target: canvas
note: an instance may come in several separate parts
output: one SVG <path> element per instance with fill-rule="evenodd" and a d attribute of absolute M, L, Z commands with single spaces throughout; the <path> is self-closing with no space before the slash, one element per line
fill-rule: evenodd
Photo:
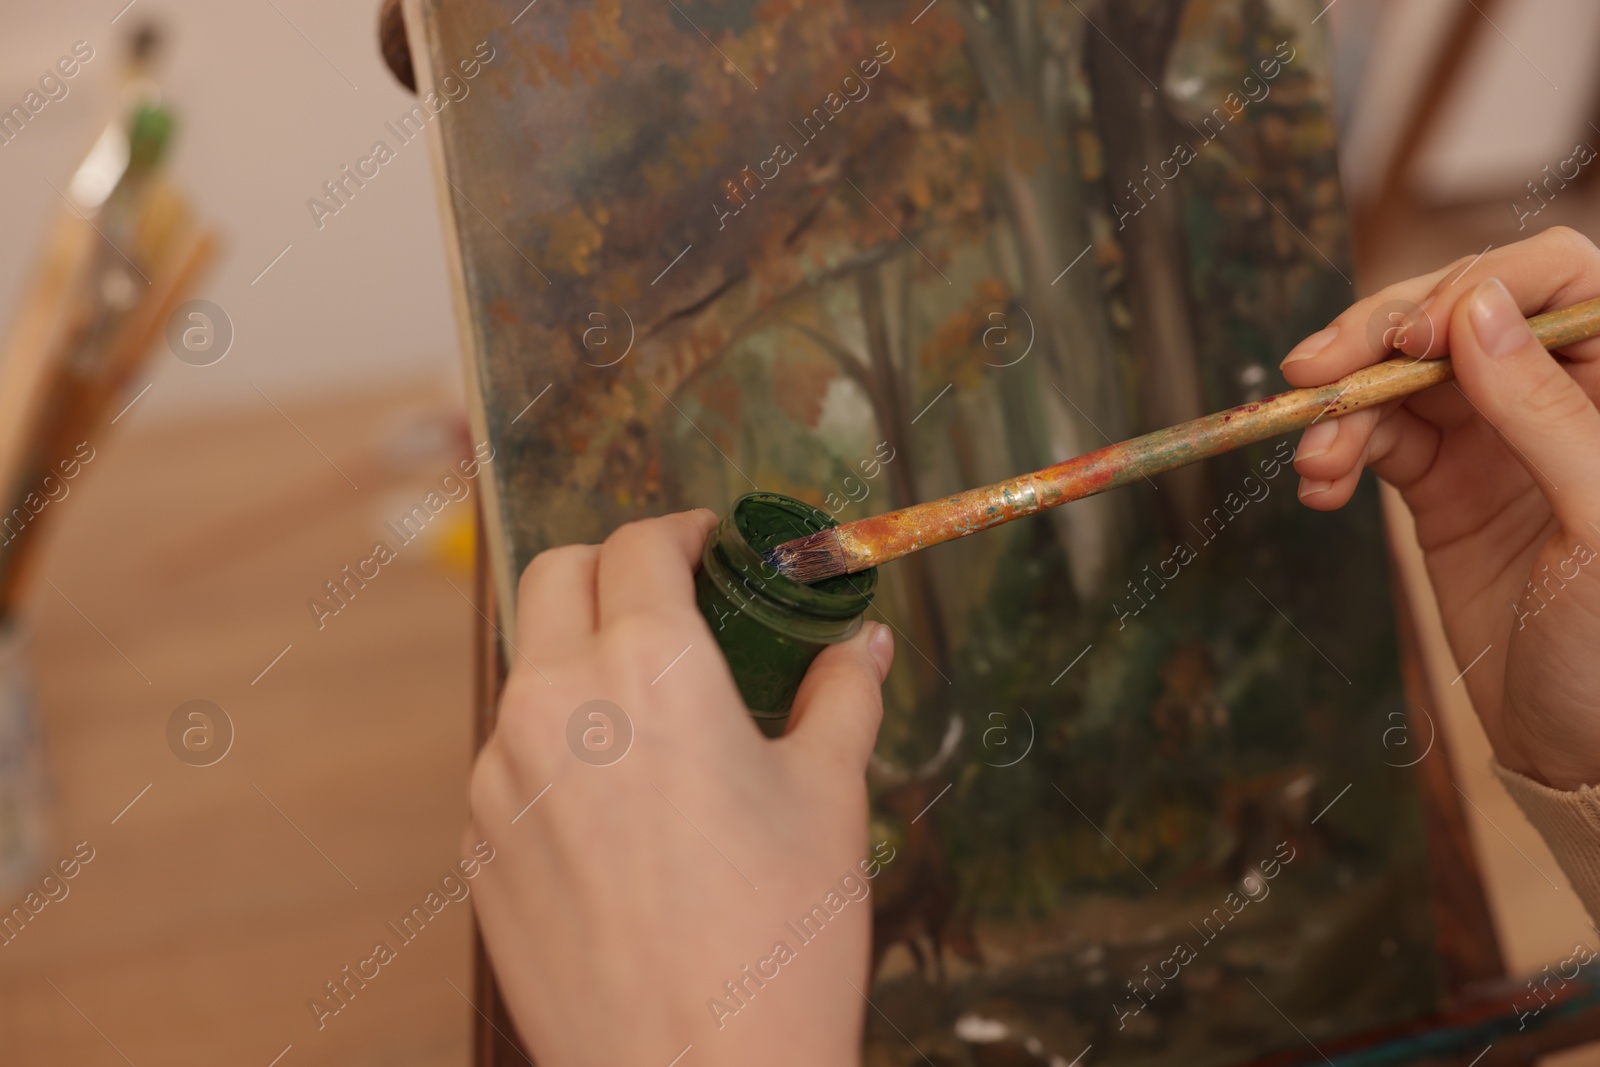
<path fill-rule="evenodd" d="M 1337 172 L 1321 5 L 1291 0 L 754 3 L 750 0 L 418 2 L 409 11 L 427 52 L 422 109 L 435 142 L 478 438 L 495 448 L 486 535 L 506 634 L 516 574 L 543 547 L 602 537 L 629 519 L 697 506 L 719 512 L 756 487 L 800 497 L 848 520 L 985 483 L 1283 388 L 1277 360 L 1351 301 L 1348 235 Z M 872 839 L 894 850 L 874 886 L 874 977 L 865 1040 L 866 1063 L 1236 1064 L 1267 1056 L 1322 1062 L 1321 1046 L 1442 1010 L 1457 979 L 1442 960 L 1413 709 L 1406 703 L 1374 487 L 1334 515 L 1299 507 L 1290 440 L 1267 443 L 887 565 L 871 616 L 891 624 L 900 643 L 874 768 Z"/>

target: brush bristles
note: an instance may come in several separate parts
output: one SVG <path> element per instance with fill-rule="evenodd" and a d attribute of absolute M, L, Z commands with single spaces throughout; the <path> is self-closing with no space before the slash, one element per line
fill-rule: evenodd
<path fill-rule="evenodd" d="M 763 553 L 764 561 L 788 579 L 804 584 L 809 584 L 848 573 L 848 562 L 833 528 L 820 531 L 776 546 Z"/>

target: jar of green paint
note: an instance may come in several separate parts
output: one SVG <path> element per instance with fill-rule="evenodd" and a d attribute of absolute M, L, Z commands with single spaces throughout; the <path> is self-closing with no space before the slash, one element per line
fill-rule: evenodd
<path fill-rule="evenodd" d="M 707 538 L 696 579 L 697 601 L 729 665 L 745 703 L 765 735 L 781 736 L 798 686 L 813 659 L 825 646 L 846 640 L 858 632 L 876 587 L 876 570 L 841 576 L 808 585 L 786 579 L 762 559 L 762 552 L 779 544 L 838 524 L 827 513 L 801 501 L 775 493 L 760 492 L 743 495 Z"/>

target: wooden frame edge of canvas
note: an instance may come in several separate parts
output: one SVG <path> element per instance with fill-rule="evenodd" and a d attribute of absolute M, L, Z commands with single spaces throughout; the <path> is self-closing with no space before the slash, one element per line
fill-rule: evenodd
<path fill-rule="evenodd" d="M 492 442 L 477 354 L 487 348 L 487 338 L 480 337 L 473 318 L 452 183 L 441 121 L 427 123 L 427 135 L 457 333 L 458 355 L 465 377 L 466 401 L 474 442 Z M 515 577 L 512 573 L 512 561 L 504 548 L 507 541 L 497 477 L 491 476 L 481 480 L 481 520 L 499 536 L 485 538 L 495 603 L 504 615 L 498 626 L 503 655 L 509 658 L 515 597 Z M 434 63 L 431 13 L 436 0 L 410 0 L 402 0 L 403 17 L 419 98 L 434 90 Z"/>

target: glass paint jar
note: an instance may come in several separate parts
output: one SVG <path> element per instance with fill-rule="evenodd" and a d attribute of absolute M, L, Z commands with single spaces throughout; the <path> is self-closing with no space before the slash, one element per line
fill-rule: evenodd
<path fill-rule="evenodd" d="M 805 585 L 784 577 L 762 559 L 762 552 L 779 544 L 838 524 L 826 511 L 777 493 L 755 492 L 739 498 L 721 522 L 708 534 L 696 580 L 697 601 L 730 667 L 745 703 L 765 735 L 781 736 L 794 696 L 809 665 L 823 648 L 856 635 L 875 591 L 877 577 L 875 569 Z"/>

